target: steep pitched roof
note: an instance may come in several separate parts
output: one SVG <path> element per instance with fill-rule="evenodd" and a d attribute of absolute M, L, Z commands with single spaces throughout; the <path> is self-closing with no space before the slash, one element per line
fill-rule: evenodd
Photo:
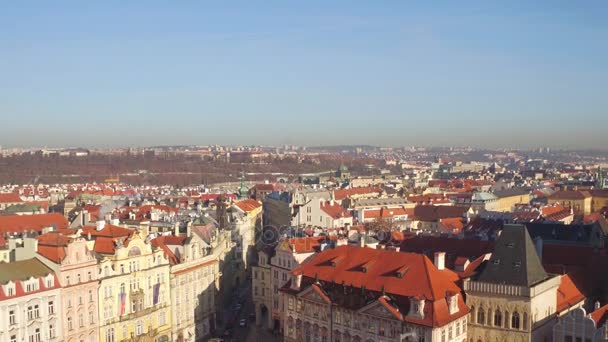
<path fill-rule="evenodd" d="M 302 282 L 314 286 L 318 286 L 320 290 L 341 284 L 350 289 L 356 288 L 383 296 L 386 295 L 397 298 L 396 303 L 401 310 L 390 312 L 408 312 L 408 298 L 418 298 L 426 300 L 425 309 L 425 315 L 423 319 L 407 316 L 404 320 L 427 326 L 442 326 L 453 320 L 465 315 L 470 311 L 459 297 L 459 311 L 453 314 L 448 311 L 446 296 L 462 293 L 460 289 L 455 283 L 459 278 L 455 273 L 449 270 L 438 270 L 426 256 L 419 254 L 395 252 L 364 247 L 346 246 L 341 246 L 326 250 L 318 254 L 306 264 L 291 272 L 297 275 L 301 274 L 307 280 Z M 330 300 L 333 295 L 329 292 L 323 292 L 323 300 Z M 287 292 L 293 291 L 286 285 L 282 289 Z"/>
<path fill-rule="evenodd" d="M 585 299 L 584 294 L 580 291 L 571 278 L 570 275 L 567 274 L 562 276 L 560 280 L 560 284 L 557 291 L 557 304 L 556 308 L 557 312 L 563 311 L 579 303 Z"/>
<path fill-rule="evenodd" d="M 600 327 L 605 323 L 608 316 L 608 304 L 601 307 L 590 314 L 589 315 L 590 318 L 595 322 L 596 328 Z"/>
<path fill-rule="evenodd" d="M 500 236 L 496 242 L 494 250 L 490 259 L 484 269 L 480 274 L 478 280 L 482 282 L 530 287 L 542 282 L 550 277 L 545 271 L 537 254 L 533 243 L 524 225 L 513 225 L 509 224 L 505 225 Z"/>

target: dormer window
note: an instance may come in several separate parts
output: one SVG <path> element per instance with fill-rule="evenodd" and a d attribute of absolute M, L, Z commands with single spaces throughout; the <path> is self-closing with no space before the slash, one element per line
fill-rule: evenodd
<path fill-rule="evenodd" d="M 3 286 L 4 287 L 4 291 L 7 296 L 11 296 L 15 295 L 15 285 L 13 282 L 9 282 L 9 283 Z"/>
<path fill-rule="evenodd" d="M 30 280 L 25 283 L 26 292 L 30 292 L 37 291 L 38 289 L 38 281 L 36 280 Z"/>
<path fill-rule="evenodd" d="M 51 275 L 49 275 L 46 280 L 45 282 L 46 284 L 46 288 L 50 288 L 54 287 L 54 277 Z"/>
<path fill-rule="evenodd" d="M 447 297 L 447 302 L 450 315 L 452 315 L 458 312 L 459 310 L 458 302 L 458 298 L 459 294 L 455 293 L 457 294 L 449 295 Z"/>
<path fill-rule="evenodd" d="M 424 314 L 425 300 L 422 298 L 417 298 L 414 297 L 410 298 L 410 309 L 408 315 L 419 319 L 424 319 Z"/>

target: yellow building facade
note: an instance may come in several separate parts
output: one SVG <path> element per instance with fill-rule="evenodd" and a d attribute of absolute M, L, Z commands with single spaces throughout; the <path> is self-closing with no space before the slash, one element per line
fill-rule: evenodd
<path fill-rule="evenodd" d="M 105 342 L 134 341 L 165 342 L 171 341 L 171 310 L 169 282 L 170 277 L 169 262 L 161 249 L 154 248 L 138 234 L 135 233 L 129 237 L 116 238 L 111 241 L 96 241 L 95 249 L 100 256 L 99 268 L 100 276 L 99 297 L 100 341 Z M 112 249 L 110 245 L 99 249 L 97 243 L 114 244 Z"/>

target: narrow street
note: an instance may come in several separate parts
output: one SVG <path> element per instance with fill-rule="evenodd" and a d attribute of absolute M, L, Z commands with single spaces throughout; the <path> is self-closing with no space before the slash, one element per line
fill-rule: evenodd
<path fill-rule="evenodd" d="M 255 325 L 255 310 L 252 302 L 251 287 L 251 279 L 247 278 L 240 287 L 235 290 L 233 295 L 226 301 L 226 309 L 224 313 L 224 320 L 225 324 L 218 329 L 218 336 L 226 341 L 247 342 L 264 342 L 269 341 L 278 342 L 283 340 L 280 337 L 267 330 L 265 322 L 259 327 Z M 246 326 L 242 327 L 238 324 L 242 319 L 246 319 Z M 230 335 L 225 335 L 226 330 L 230 331 Z M 238 311 L 237 308 L 238 304 L 242 305 Z"/>

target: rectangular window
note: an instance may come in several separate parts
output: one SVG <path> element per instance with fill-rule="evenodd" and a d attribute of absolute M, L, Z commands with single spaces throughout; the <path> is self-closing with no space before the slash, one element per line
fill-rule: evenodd
<path fill-rule="evenodd" d="M 55 338 L 56 336 L 55 326 L 53 324 L 49 324 L 49 337 L 51 338 Z"/>
<path fill-rule="evenodd" d="M 49 315 L 53 315 L 54 313 L 54 303 L 53 301 L 49 301 L 48 304 L 48 313 Z"/>
<path fill-rule="evenodd" d="M 288 300 L 288 307 L 289 311 L 293 311 L 294 309 L 294 300 L 291 296 Z"/>
<path fill-rule="evenodd" d="M 160 312 L 159 315 L 159 325 L 161 326 L 166 324 L 165 313 L 166 312 Z"/>
<path fill-rule="evenodd" d="M 11 325 L 15 325 L 16 323 L 16 319 L 15 312 L 14 310 L 10 310 L 9 313 L 9 324 Z"/>
<path fill-rule="evenodd" d="M 17 336 L 15 335 L 11 335 L 10 338 L 10 342 L 17 342 Z"/>

